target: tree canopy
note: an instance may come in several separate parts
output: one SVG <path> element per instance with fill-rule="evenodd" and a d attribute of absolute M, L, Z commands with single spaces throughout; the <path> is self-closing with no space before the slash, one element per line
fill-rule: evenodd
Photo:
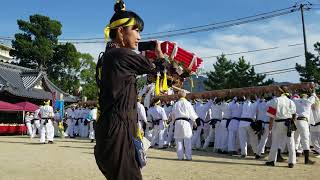
<path fill-rule="evenodd" d="M 314 82 L 320 84 L 320 42 L 318 42 L 314 44 L 314 50 L 315 50 L 317 54 L 313 54 L 309 52 L 306 55 L 306 57 L 305 66 L 296 63 L 296 69 L 300 75 L 300 81 L 303 82 Z"/>
<path fill-rule="evenodd" d="M 217 57 L 217 62 L 213 66 L 214 70 L 207 73 L 208 80 L 204 81 L 207 90 L 212 90 L 225 89 L 245 87 L 255 86 L 268 85 L 274 83 L 273 79 L 269 79 L 265 82 L 266 75 L 262 74 L 256 74 L 254 67 L 250 63 L 245 61 L 244 57 L 239 58 L 238 62 L 233 62 L 225 57 L 225 55 L 221 55 L 220 57 Z"/>
<path fill-rule="evenodd" d="M 86 96 L 90 99 L 94 99 L 96 96 L 95 71 L 95 63 L 92 56 L 88 54 L 83 54 L 77 51 L 76 47 L 70 43 L 66 43 L 62 44 L 58 42 L 58 38 L 62 33 L 62 25 L 59 21 L 50 19 L 51 18 L 38 14 L 29 16 L 29 21 L 17 20 L 17 24 L 22 32 L 15 34 L 15 40 L 12 41 L 13 50 L 10 51 L 10 55 L 17 59 L 19 65 L 30 68 L 43 70 L 46 71 L 50 80 L 63 90 L 71 94 L 75 94 L 76 91 L 81 85 L 83 89 L 82 95 Z"/>

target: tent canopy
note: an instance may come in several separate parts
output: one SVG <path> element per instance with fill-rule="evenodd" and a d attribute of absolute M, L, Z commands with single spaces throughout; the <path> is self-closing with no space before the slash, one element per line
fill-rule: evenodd
<path fill-rule="evenodd" d="M 14 104 L 8 103 L 9 102 L 0 101 L 0 111 L 23 111 L 23 109 L 21 107 Z"/>
<path fill-rule="evenodd" d="M 27 102 L 22 102 L 14 104 L 18 106 L 24 111 L 29 111 L 33 112 L 39 108 L 40 107 L 32 103 L 25 101 Z"/>

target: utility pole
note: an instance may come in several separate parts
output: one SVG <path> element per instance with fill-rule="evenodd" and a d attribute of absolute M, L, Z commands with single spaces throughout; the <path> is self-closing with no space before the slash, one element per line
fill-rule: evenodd
<path fill-rule="evenodd" d="M 300 4 L 300 9 L 302 21 L 303 34 L 304 44 L 305 58 L 306 61 L 307 59 L 307 51 L 308 53 L 307 49 L 306 34 L 305 30 L 304 15 L 304 10 L 303 12 L 305 4 Z"/>

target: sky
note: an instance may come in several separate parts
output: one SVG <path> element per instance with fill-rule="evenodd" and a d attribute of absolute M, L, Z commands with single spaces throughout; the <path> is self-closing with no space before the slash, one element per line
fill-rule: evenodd
<path fill-rule="evenodd" d="M 270 50 L 239 54 L 226 56 L 229 60 L 236 61 L 242 56 L 252 64 L 260 63 L 300 55 L 299 57 L 279 62 L 255 66 L 255 71 L 259 73 L 295 67 L 295 63 L 304 64 L 304 52 L 301 19 L 301 15 L 298 11 L 289 14 L 272 18 L 225 28 L 172 37 L 163 37 L 158 40 L 175 42 L 181 47 L 203 58 L 202 68 L 206 71 L 213 70 L 213 65 L 216 61 L 216 57 L 210 58 L 204 57 L 240 52 L 276 47 Z M 188 0 L 125 0 L 127 9 L 135 12 L 141 16 L 145 24 L 145 28 L 141 35 L 149 33 L 167 31 L 198 26 L 242 18 L 293 6 L 296 3 L 307 3 L 307 1 L 277 0 L 204 0 L 200 1 Z M 81 0 L 31 0 L 25 1 L 17 0 L 1 1 L 0 22 L 0 37 L 13 37 L 15 33 L 20 32 L 17 25 L 17 19 L 28 20 L 30 15 L 39 14 L 47 16 L 62 23 L 62 35 L 58 38 L 66 39 L 103 38 L 103 30 L 113 14 L 113 8 L 114 0 L 93 0 L 89 1 Z M 309 0 L 313 4 L 312 9 L 304 13 L 308 51 L 314 53 L 313 44 L 320 40 L 320 0 Z M 81 53 L 90 53 L 96 60 L 99 53 L 104 50 L 105 43 L 80 43 L 75 45 Z M 266 76 L 280 82 L 286 81 L 293 82 L 299 82 L 299 73 L 291 72 Z M 292 44 L 301 44 L 295 46 Z M 6 41 L 2 43 L 10 43 Z"/>

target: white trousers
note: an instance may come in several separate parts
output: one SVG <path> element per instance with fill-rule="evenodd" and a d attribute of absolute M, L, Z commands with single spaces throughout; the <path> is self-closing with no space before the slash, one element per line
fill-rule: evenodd
<path fill-rule="evenodd" d="M 219 125 L 217 130 L 219 131 L 215 134 L 218 135 L 217 140 L 217 149 L 219 149 L 223 151 L 227 151 L 228 141 L 228 129 L 226 127 L 227 120 L 221 120 L 221 121 Z"/>
<path fill-rule="evenodd" d="M 211 126 L 209 134 L 205 140 L 205 142 L 202 148 L 202 149 L 206 149 L 211 141 L 214 139 L 215 139 L 215 128 L 212 128 Z"/>
<path fill-rule="evenodd" d="M 47 120 L 49 121 L 44 125 L 45 120 L 41 120 L 40 129 L 40 143 L 42 143 L 46 142 L 46 137 L 48 141 L 53 141 L 54 135 L 54 128 L 51 120 Z"/>
<path fill-rule="evenodd" d="M 191 138 L 186 138 L 182 139 L 178 138 L 176 140 L 176 147 L 178 159 L 180 160 L 184 159 L 184 154 L 186 158 L 186 159 L 191 160 L 192 158 L 192 151 L 191 142 Z"/>
<path fill-rule="evenodd" d="M 145 133 L 144 134 L 147 139 L 151 142 L 152 140 L 152 134 L 153 130 L 152 127 L 152 123 L 148 122 L 146 125 Z"/>
<path fill-rule="evenodd" d="M 94 121 L 90 121 L 89 126 L 89 139 L 95 139 L 95 135 L 94 126 L 93 125 Z"/>
<path fill-rule="evenodd" d="M 171 144 L 172 140 L 173 142 L 174 132 L 174 124 L 172 120 L 169 124 L 168 130 L 166 138 L 167 138 L 166 141 L 168 144 Z"/>
<path fill-rule="evenodd" d="M 264 130 L 263 135 L 262 135 L 259 143 L 257 149 L 257 155 L 261 156 L 262 153 L 264 153 L 265 147 L 268 140 L 269 135 L 271 132 L 269 130 L 269 124 L 264 124 Z"/>
<path fill-rule="evenodd" d="M 55 137 L 59 136 L 58 123 L 57 121 L 53 121 L 54 131 L 54 135 Z"/>
<path fill-rule="evenodd" d="M 73 126 L 72 125 L 73 123 L 71 118 L 68 118 L 66 122 L 67 126 L 67 129 L 65 131 L 65 136 L 73 137 Z"/>
<path fill-rule="evenodd" d="M 204 126 L 198 126 L 196 131 L 193 133 L 192 140 L 192 148 L 199 148 L 197 149 L 201 148 L 201 134 L 203 127 Z"/>
<path fill-rule="evenodd" d="M 228 127 L 228 150 L 229 152 L 233 151 L 237 151 L 238 147 L 237 147 L 239 136 L 238 138 L 239 132 L 239 121 L 237 120 L 232 119 L 230 122 L 229 126 Z"/>
<path fill-rule="evenodd" d="M 85 120 L 83 119 L 81 124 L 80 127 L 80 137 L 87 138 L 89 133 L 89 128 L 88 130 L 89 126 L 88 128 L 88 122 L 85 126 L 84 122 L 85 124 Z"/>
<path fill-rule="evenodd" d="M 247 152 L 248 144 L 250 144 L 252 148 L 253 152 L 257 154 L 258 137 L 257 136 L 253 130 L 250 126 L 246 126 L 244 127 L 239 127 L 239 138 L 241 151 L 241 155 L 243 155 L 247 156 Z"/>
<path fill-rule="evenodd" d="M 38 130 L 39 135 L 40 133 L 40 120 L 35 120 L 33 125 L 32 128 L 32 137 L 35 137 L 37 130 Z"/>
<path fill-rule="evenodd" d="M 286 127 L 284 122 L 275 122 L 273 123 L 272 132 L 272 142 L 271 149 L 269 154 L 268 161 L 274 161 L 275 164 L 276 162 L 278 149 L 284 141 L 285 141 L 288 147 L 289 155 L 288 163 L 290 163 L 295 164 L 296 162 L 295 144 L 294 141 L 294 134 L 292 131 L 291 137 L 287 137 L 287 127 Z"/>
<path fill-rule="evenodd" d="M 80 127 L 81 121 L 79 118 L 78 120 L 74 119 L 73 122 L 73 132 L 74 134 L 78 134 L 79 136 L 80 131 Z"/>
<path fill-rule="evenodd" d="M 320 153 L 320 132 L 311 132 L 311 140 L 315 151 L 319 153 Z"/>
<path fill-rule="evenodd" d="M 33 134 L 31 122 L 26 122 L 26 125 L 28 133 L 29 136 L 33 137 Z"/>
<path fill-rule="evenodd" d="M 310 134 L 308 121 L 302 120 L 296 120 L 296 124 L 297 130 L 295 132 L 295 145 L 297 152 L 302 153 L 304 149 L 305 150 L 310 150 Z"/>
<path fill-rule="evenodd" d="M 155 125 L 153 131 L 152 135 L 151 146 L 155 146 L 156 143 L 158 143 L 158 147 L 161 148 L 163 147 L 164 143 L 164 129 L 160 129 L 159 126 L 160 125 Z"/>

